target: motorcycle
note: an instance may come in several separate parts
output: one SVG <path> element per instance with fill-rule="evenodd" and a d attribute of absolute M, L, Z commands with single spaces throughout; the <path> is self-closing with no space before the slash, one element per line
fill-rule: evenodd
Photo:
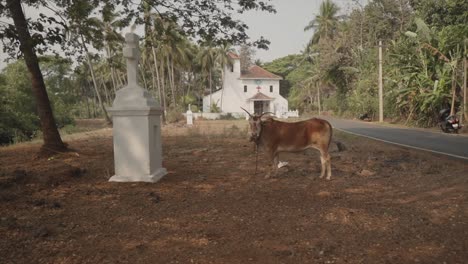
<path fill-rule="evenodd" d="M 439 125 L 442 131 L 446 133 L 458 133 L 459 129 L 462 127 L 458 118 L 457 115 L 450 115 L 450 109 L 444 109 L 439 112 Z"/>

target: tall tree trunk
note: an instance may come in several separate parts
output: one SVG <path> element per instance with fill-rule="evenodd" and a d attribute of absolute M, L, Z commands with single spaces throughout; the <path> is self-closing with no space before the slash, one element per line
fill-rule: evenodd
<path fill-rule="evenodd" d="M 171 65 L 169 56 L 167 56 L 167 62 L 166 60 L 168 72 L 168 79 L 171 90 L 172 102 L 172 107 L 175 107 L 175 96 L 174 85 L 172 81 L 173 80 L 172 76 Z"/>
<path fill-rule="evenodd" d="M 108 90 L 107 91 L 107 87 L 105 83 L 104 78 L 101 81 L 101 85 L 103 88 L 105 93 L 106 101 L 107 105 L 111 105 L 111 102 Z"/>
<path fill-rule="evenodd" d="M 157 85 L 158 89 L 160 104 L 160 106 L 163 106 L 162 99 L 161 91 L 160 78 L 158 69 L 158 65 L 157 61 L 156 52 L 154 46 L 152 47 L 152 51 L 153 57 L 155 70 L 156 76 Z"/>
<path fill-rule="evenodd" d="M 124 79 L 123 74 L 119 74 L 119 72 L 117 75 L 119 83 L 120 81 L 120 85 L 121 87 L 125 86 L 125 77 Z"/>
<path fill-rule="evenodd" d="M 32 90 L 36 103 L 37 110 L 43 134 L 44 143 L 42 147 L 42 150 L 62 151 L 66 149 L 66 145 L 63 142 L 58 131 L 43 78 L 39 65 L 37 57 L 35 53 L 33 41 L 30 35 L 26 19 L 21 6 L 21 1 L 7 0 L 7 6 L 11 13 L 18 36 L 20 44 L 20 49 L 23 54 L 25 62 L 27 66 L 32 84 Z"/>
<path fill-rule="evenodd" d="M 145 64 L 145 60 L 143 59 L 141 64 L 140 65 L 140 69 L 139 71 L 142 77 L 144 85 L 144 89 L 147 90 L 148 90 L 147 81 L 145 75 L 145 70 L 144 66 Z"/>
<path fill-rule="evenodd" d="M 110 124 L 112 123 L 112 121 L 108 115 L 103 103 L 99 92 L 97 83 L 93 67 L 91 59 L 89 55 L 89 53 L 84 40 L 83 35 L 80 35 L 82 41 L 82 45 L 85 51 L 86 57 L 88 64 L 88 65 L 92 79 L 94 88 L 95 89 L 95 93 L 97 97 L 100 107 L 104 115 L 106 122 Z"/>
<path fill-rule="evenodd" d="M 160 73 L 161 79 L 161 85 L 162 93 L 163 109 L 163 121 L 165 124 L 165 117 L 167 109 L 166 95 L 165 88 L 165 80 L 164 67 L 163 63 L 161 63 L 160 67 L 161 75 Z"/>
<path fill-rule="evenodd" d="M 176 105 L 176 94 L 177 88 L 176 90 L 175 84 L 174 63 L 173 59 L 171 59 L 171 75 L 172 91 L 173 93 L 172 98 L 172 100 L 175 108 Z"/>
<path fill-rule="evenodd" d="M 222 80 L 221 93 L 220 104 L 221 112 L 223 112 L 223 102 L 224 86 L 224 81 L 225 77 L 224 70 L 224 66 L 223 69 L 221 72 L 222 76 Z"/>
<path fill-rule="evenodd" d="M 80 85 L 81 89 L 81 94 L 83 99 L 84 97 L 86 104 L 87 114 L 87 118 L 91 118 L 91 113 L 90 111 L 88 98 L 85 93 L 84 89 L 84 85 Z"/>
<path fill-rule="evenodd" d="M 211 112 L 212 98 L 212 71 L 210 67 L 209 72 L 209 84 L 210 94 L 209 101 L 210 99 L 209 105 L 210 109 L 209 112 Z"/>
<path fill-rule="evenodd" d="M 93 95 L 93 101 L 92 99 L 93 105 L 92 103 L 93 109 L 93 118 L 96 118 L 97 116 L 96 97 L 96 92 L 94 89 L 93 92 L 94 90 Z"/>
<path fill-rule="evenodd" d="M 187 97 L 190 93 L 192 86 L 193 80 L 194 78 L 193 73 L 189 73 L 187 84 L 187 89 L 184 93 L 183 95 L 184 95 L 184 104 L 185 106 L 185 102 L 186 95 Z"/>
<path fill-rule="evenodd" d="M 114 68 L 112 64 L 111 62 L 110 64 L 110 60 L 112 56 L 111 50 L 109 45 L 107 45 L 106 49 L 108 57 L 109 64 L 111 77 L 113 90 L 114 92 L 114 96 L 116 93 L 116 80 L 114 75 L 115 73 Z"/>
<path fill-rule="evenodd" d="M 91 117 L 91 113 L 89 103 L 89 98 L 87 97 L 85 97 L 86 104 L 87 110 L 87 118 L 90 119 Z"/>
<path fill-rule="evenodd" d="M 464 63 L 463 80 L 463 113 L 465 120 L 465 122 L 468 121 L 468 115 L 467 106 L 468 108 L 467 101 L 467 78 L 468 68 L 467 70 L 468 65 L 468 61 L 465 56 L 467 56 L 465 55 L 463 61 L 464 59 Z M 466 47 L 465 49 L 465 54 L 466 54 Z"/>
<path fill-rule="evenodd" d="M 150 64 L 149 67 L 149 68 L 151 75 L 152 86 L 153 90 L 152 88 L 152 93 L 155 98 L 157 97 L 160 98 L 157 96 L 157 92 L 156 77 L 154 71 L 153 72 L 153 68 Z"/>

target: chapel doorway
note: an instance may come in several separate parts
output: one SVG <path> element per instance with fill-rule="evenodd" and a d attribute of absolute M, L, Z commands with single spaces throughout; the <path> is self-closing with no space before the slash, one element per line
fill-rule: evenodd
<path fill-rule="evenodd" d="M 254 114 L 260 115 L 265 112 L 268 112 L 269 110 L 269 101 L 254 101 Z"/>

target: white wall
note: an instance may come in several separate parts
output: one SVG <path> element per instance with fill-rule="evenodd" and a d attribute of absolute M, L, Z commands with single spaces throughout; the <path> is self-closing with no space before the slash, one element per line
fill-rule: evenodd
<path fill-rule="evenodd" d="M 275 79 L 262 79 L 260 84 L 255 83 L 257 79 L 240 79 L 240 60 L 234 60 L 234 72 L 231 72 L 231 67 L 225 67 L 225 74 L 224 89 L 222 101 L 222 113 L 245 113 L 239 108 L 241 107 L 246 108 L 249 112 L 253 112 L 253 101 L 247 99 L 252 97 L 258 92 L 257 87 L 261 87 L 260 92 L 269 97 L 276 98 L 270 102 L 270 107 L 272 112 L 276 112 L 277 110 L 284 111 L 288 111 L 288 101 L 279 94 L 279 80 Z M 211 101 L 215 103 L 219 106 L 221 106 L 221 90 L 211 94 Z M 208 113 L 210 107 L 209 100 L 210 96 L 208 95 L 203 98 L 203 111 Z M 247 92 L 244 92 L 244 85 L 247 85 Z M 270 86 L 273 86 L 273 92 L 270 92 Z"/>

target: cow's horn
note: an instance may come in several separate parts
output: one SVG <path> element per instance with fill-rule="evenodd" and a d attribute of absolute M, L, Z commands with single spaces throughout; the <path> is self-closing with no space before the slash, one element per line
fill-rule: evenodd
<path fill-rule="evenodd" d="M 246 112 L 250 117 L 253 117 L 247 110 L 241 107 L 240 108 Z"/>
<path fill-rule="evenodd" d="M 265 112 L 261 114 L 260 117 L 260 119 L 263 115 L 268 114 L 273 114 L 274 116 L 274 113 L 270 112 Z"/>

